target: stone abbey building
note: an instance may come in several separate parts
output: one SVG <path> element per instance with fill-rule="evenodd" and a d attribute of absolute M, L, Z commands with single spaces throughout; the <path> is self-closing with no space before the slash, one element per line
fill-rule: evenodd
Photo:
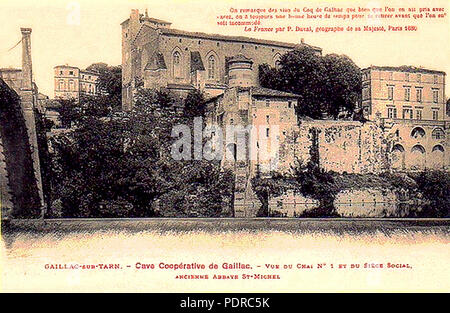
<path fill-rule="evenodd" d="M 130 17 L 122 23 L 122 73 L 123 87 L 122 91 L 123 107 L 126 111 L 131 108 L 133 94 L 138 84 L 151 88 L 165 87 L 178 92 L 187 92 L 195 88 L 204 90 L 206 94 L 213 96 L 223 93 L 228 86 L 230 80 L 234 74 L 229 71 L 228 60 L 240 54 L 253 61 L 253 70 L 245 73 L 246 77 L 241 77 L 242 84 L 249 84 L 258 86 L 258 65 L 265 63 L 275 65 L 283 53 L 295 48 L 297 44 L 235 36 L 227 36 L 185 31 L 170 28 L 172 23 L 149 17 L 146 11 L 145 16 L 137 10 L 132 10 Z M 321 48 L 313 47 L 317 52 L 321 55 Z"/>
<path fill-rule="evenodd" d="M 306 43 L 289 43 L 243 37 L 218 35 L 184 31 L 170 28 L 172 23 L 152 18 L 133 9 L 130 18 L 122 23 L 122 105 L 124 110 L 131 110 L 133 102 L 133 95 L 138 87 L 153 88 L 166 88 L 183 95 L 195 88 L 202 90 L 207 96 L 207 124 L 220 126 L 222 130 L 231 125 L 257 128 L 257 133 L 247 145 L 257 148 L 254 156 L 244 151 L 244 157 L 239 158 L 236 135 L 233 142 L 224 142 L 222 165 L 233 169 L 236 174 L 234 204 L 235 217 L 255 217 L 260 204 L 252 189 L 251 178 L 258 172 L 266 175 L 272 171 L 288 172 L 296 160 L 309 161 L 314 150 L 316 160 L 322 169 L 343 173 L 376 174 L 389 171 L 410 171 L 428 169 L 450 170 L 449 148 L 450 122 L 445 110 L 445 72 L 412 67 L 371 67 L 362 70 L 363 91 L 362 108 L 367 121 L 324 120 L 298 119 L 294 109 L 298 104 L 298 95 L 260 87 L 258 79 L 258 65 L 265 63 L 275 67 L 282 54 Z M 351 190 L 338 195 L 339 202 L 336 206 L 342 216 L 380 216 L 394 210 L 395 194 L 377 190 Z M 299 195 L 288 193 L 275 201 L 275 209 L 288 216 L 293 216 L 317 204 L 312 200 Z M 361 212 L 356 212 L 352 199 L 363 203 Z M 319 54 L 323 53 L 320 48 L 311 46 Z"/>

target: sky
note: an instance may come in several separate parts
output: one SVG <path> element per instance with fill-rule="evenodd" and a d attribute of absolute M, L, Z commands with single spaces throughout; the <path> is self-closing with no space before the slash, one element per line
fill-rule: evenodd
<path fill-rule="evenodd" d="M 448 61 L 450 54 L 449 34 L 450 18 L 388 21 L 371 20 L 351 21 L 325 20 L 287 21 L 265 21 L 265 27 L 275 27 L 279 25 L 304 26 L 391 25 L 396 26 L 417 25 L 418 31 L 412 32 L 405 31 L 376 33 L 366 32 L 331 33 L 304 33 L 290 32 L 274 33 L 244 32 L 243 27 L 227 26 L 218 26 L 216 17 L 220 14 L 229 14 L 230 8 L 313 8 L 326 6 L 331 7 L 394 7 L 444 7 L 447 16 L 450 9 L 450 0 L 411 0 L 407 1 L 341 0 L 330 1 L 296 0 L 271 1 L 221 0 L 212 1 L 200 0 L 83 0 L 0 0 L 0 19 L 2 23 L 0 30 L 0 67 L 21 67 L 21 45 L 8 52 L 21 38 L 20 27 L 32 27 L 32 53 L 34 78 L 41 92 L 53 98 L 53 66 L 67 64 L 84 68 L 93 63 L 102 62 L 112 65 L 121 65 L 121 28 L 120 23 L 129 17 L 131 9 L 136 8 L 143 12 L 148 8 L 149 16 L 172 22 L 172 28 L 226 35 L 237 35 L 297 43 L 303 38 L 306 43 L 323 48 L 323 54 L 335 53 L 348 55 L 361 69 L 370 65 L 389 66 L 412 65 L 450 73 L 450 66 Z M 450 84 L 446 85 L 446 98 L 450 95 Z"/>

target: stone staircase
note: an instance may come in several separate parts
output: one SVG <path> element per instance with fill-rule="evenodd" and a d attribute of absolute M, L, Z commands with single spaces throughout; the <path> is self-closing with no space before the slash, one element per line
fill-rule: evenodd
<path fill-rule="evenodd" d="M 260 207 L 260 203 L 252 189 L 251 182 L 251 177 L 249 167 L 247 163 L 243 161 L 238 161 L 235 165 L 235 185 L 234 202 L 233 206 L 234 210 L 234 217 L 249 218 L 256 217 Z"/>

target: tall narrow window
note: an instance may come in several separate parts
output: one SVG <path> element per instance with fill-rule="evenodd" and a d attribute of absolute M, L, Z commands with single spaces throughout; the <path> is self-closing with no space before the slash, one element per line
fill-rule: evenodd
<path fill-rule="evenodd" d="M 388 108 L 388 118 L 397 118 L 397 109 L 395 108 Z"/>
<path fill-rule="evenodd" d="M 418 120 L 422 120 L 422 110 L 417 110 L 416 113 L 416 119 Z"/>
<path fill-rule="evenodd" d="M 434 103 L 438 103 L 438 97 L 439 99 L 438 94 L 438 90 L 433 90 L 433 101 Z"/>
<path fill-rule="evenodd" d="M 409 81 L 409 73 L 405 73 L 405 80 L 408 81 Z"/>
<path fill-rule="evenodd" d="M 179 52 L 177 50 L 173 55 L 173 71 L 174 77 L 181 77 L 181 56 Z"/>
<path fill-rule="evenodd" d="M 392 86 L 388 86 L 388 100 L 393 100 L 394 87 Z"/>
<path fill-rule="evenodd" d="M 395 109 L 391 108 L 388 108 L 388 118 L 393 118 L 393 110 Z"/>
<path fill-rule="evenodd" d="M 74 82 L 75 81 L 71 80 L 69 82 L 69 91 L 74 91 L 75 90 L 74 87 Z"/>
<path fill-rule="evenodd" d="M 421 82 L 421 74 L 417 74 L 417 82 Z"/>
<path fill-rule="evenodd" d="M 61 80 L 59 82 L 59 90 L 62 91 L 64 90 L 64 82 L 65 81 Z"/>
<path fill-rule="evenodd" d="M 436 75 L 433 76 L 433 81 L 435 84 L 438 83 L 438 76 Z"/>
<path fill-rule="evenodd" d="M 405 101 L 410 101 L 410 87 L 405 87 Z"/>
<path fill-rule="evenodd" d="M 421 88 L 417 88 L 416 90 L 417 102 L 422 102 L 422 90 Z"/>
<path fill-rule="evenodd" d="M 216 65 L 215 58 L 212 54 L 208 59 L 208 78 L 210 79 L 214 79 L 215 77 L 215 67 Z"/>
<path fill-rule="evenodd" d="M 409 119 L 407 118 L 412 119 L 413 117 L 413 113 L 412 109 L 403 109 L 403 111 L 402 118 L 405 119 Z"/>
<path fill-rule="evenodd" d="M 434 120 L 438 120 L 438 111 L 437 110 L 433 110 L 432 113 L 432 119 Z"/>

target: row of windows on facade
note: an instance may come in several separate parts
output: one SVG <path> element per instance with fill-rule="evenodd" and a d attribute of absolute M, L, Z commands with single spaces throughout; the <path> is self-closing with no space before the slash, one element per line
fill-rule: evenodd
<path fill-rule="evenodd" d="M 182 57 L 179 51 L 175 51 L 173 54 L 173 59 L 172 57 L 173 65 L 173 73 L 174 77 L 178 78 L 182 78 L 183 77 L 182 72 Z M 210 55 L 208 58 L 207 63 L 207 67 L 208 79 L 216 79 L 217 77 L 217 70 L 216 68 L 217 64 L 216 59 L 214 55 Z M 275 61 L 275 66 L 279 68 L 279 65 L 278 54 Z"/>
<path fill-rule="evenodd" d="M 404 87 L 404 101 L 411 101 L 411 87 Z M 393 100 L 394 98 L 394 86 L 388 86 L 387 89 L 387 99 L 389 100 Z M 439 89 L 432 89 L 433 104 L 434 103 L 438 103 L 439 99 Z M 423 99 L 422 94 L 422 88 L 416 88 L 416 102 L 422 102 Z M 363 99 L 370 99 L 370 91 L 368 88 L 364 88 L 363 91 Z"/>
<path fill-rule="evenodd" d="M 417 153 L 425 154 L 426 152 L 425 148 L 423 146 L 419 145 L 416 145 L 411 148 L 411 153 Z M 392 151 L 396 153 L 403 153 L 406 151 L 405 150 L 401 144 L 397 144 L 393 147 Z M 435 151 L 443 153 L 445 151 L 443 146 L 441 145 L 436 145 L 432 147 L 432 152 L 436 152 Z"/>
<path fill-rule="evenodd" d="M 405 119 L 414 119 L 413 109 L 409 108 L 403 108 L 402 113 L 402 118 Z M 397 108 L 388 108 L 388 118 L 394 118 L 394 119 L 398 118 L 397 112 Z M 422 120 L 423 114 L 423 110 L 421 109 L 417 109 L 416 111 L 416 115 L 415 115 L 417 120 Z M 432 110 L 432 120 L 438 120 L 439 116 L 439 111 L 437 110 Z"/>
<path fill-rule="evenodd" d="M 75 83 L 73 80 L 69 80 L 68 85 L 68 89 L 67 87 L 66 89 L 66 84 L 64 80 L 60 80 L 59 83 L 59 91 L 64 91 L 67 89 L 69 90 L 67 91 L 76 91 L 75 88 Z M 95 91 L 95 86 L 93 85 L 88 84 L 86 89 L 86 85 L 82 84 L 81 85 L 81 89 L 82 91 L 94 93 Z"/>
<path fill-rule="evenodd" d="M 363 73 L 363 80 L 368 80 L 370 77 L 370 72 L 367 72 Z M 411 80 L 410 74 L 409 73 L 405 73 L 405 79 L 403 80 L 410 82 L 408 81 L 413 81 L 415 80 Z M 422 75 L 418 73 L 417 75 L 416 73 L 416 82 L 422 82 Z M 438 75 L 433 75 L 433 83 L 436 84 L 438 83 Z M 389 72 L 389 80 L 393 80 L 393 72 Z"/>
<path fill-rule="evenodd" d="M 69 75 L 71 76 L 75 76 L 74 71 L 69 71 Z M 90 79 L 93 77 L 91 75 L 87 75 L 87 78 Z M 85 79 L 86 77 L 86 75 L 82 74 L 82 79 Z M 62 75 L 65 73 L 62 71 L 60 71 L 59 74 Z"/>
<path fill-rule="evenodd" d="M 410 101 L 411 97 L 411 88 L 409 87 L 405 87 L 404 92 L 404 100 L 406 101 Z M 439 90 L 437 89 L 433 89 L 432 91 L 433 103 L 438 103 L 439 99 Z M 422 102 L 422 88 L 416 88 L 416 102 Z M 394 88 L 393 86 L 388 86 L 388 100 L 393 100 Z"/>
<path fill-rule="evenodd" d="M 426 137 L 426 133 L 424 129 L 421 127 L 415 127 L 411 132 L 410 136 L 415 139 L 422 138 Z M 443 129 L 441 128 L 435 128 L 432 132 L 432 138 L 440 140 L 441 139 L 445 139 L 445 133 Z M 396 132 L 395 132 L 397 137 L 399 136 L 399 132 L 398 128 Z"/>
<path fill-rule="evenodd" d="M 174 77 L 179 78 L 183 77 L 182 76 L 182 65 L 181 54 L 177 51 L 176 50 L 173 54 L 173 73 Z M 208 79 L 215 79 L 216 77 L 216 61 L 215 57 L 212 55 L 208 57 L 207 63 L 208 75 Z"/>

